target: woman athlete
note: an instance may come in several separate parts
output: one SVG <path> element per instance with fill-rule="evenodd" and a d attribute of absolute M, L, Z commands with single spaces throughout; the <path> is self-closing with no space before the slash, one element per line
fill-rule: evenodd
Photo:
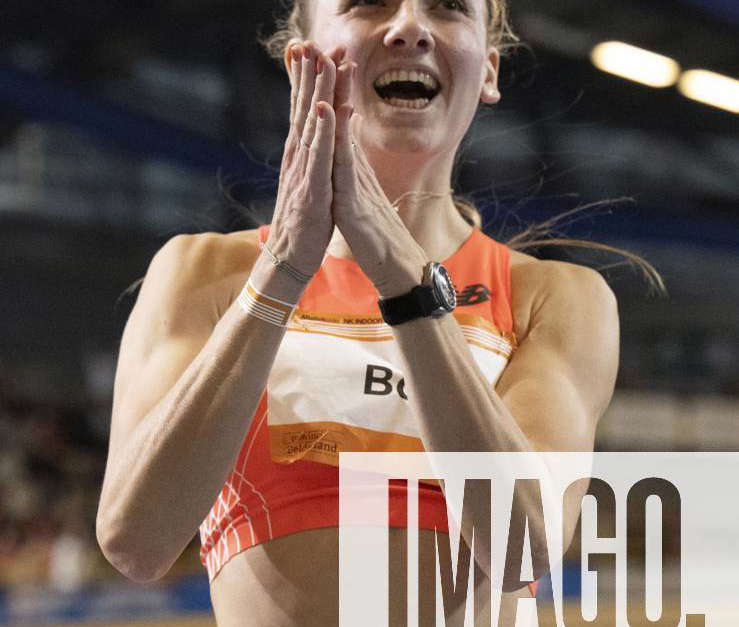
<path fill-rule="evenodd" d="M 449 190 L 455 154 L 480 102 L 497 103 L 502 5 L 483 0 L 298 0 L 293 10 L 294 39 L 284 42 L 284 61 L 291 80 L 291 115 L 271 227 L 227 234 L 180 235 L 170 240 L 153 258 L 123 335 L 116 377 L 108 460 L 97 520 L 97 538 L 110 563 L 138 583 L 156 580 L 166 574 L 199 527 L 215 615 L 220 626 L 335 626 L 338 622 L 338 542 L 336 450 L 521 451 L 592 451 L 597 421 L 611 399 L 617 370 L 619 329 L 616 298 L 598 272 L 575 264 L 538 260 L 491 240 L 462 216 Z M 517 599 L 532 596 L 531 585 L 503 593 L 501 625 L 512 624 Z M 402 555 L 403 519 L 391 511 L 391 555 Z M 429 263 L 443 261 L 456 285 L 458 303 L 452 314 L 443 271 Z M 405 624 L 404 605 L 391 603 L 391 624 Z M 440 492 L 431 485 L 424 494 L 432 514 Z M 422 542 L 435 533 L 427 521 L 418 532 Z M 435 300 L 427 307 L 409 295 L 422 293 Z M 574 513 L 564 523 L 574 529 Z"/>

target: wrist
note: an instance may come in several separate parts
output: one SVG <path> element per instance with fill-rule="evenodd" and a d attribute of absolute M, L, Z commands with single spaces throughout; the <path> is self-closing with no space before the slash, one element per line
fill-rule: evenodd
<path fill-rule="evenodd" d="M 437 262 L 429 262 L 424 268 L 422 281 L 414 286 L 408 291 L 399 295 L 387 298 L 380 298 L 378 305 L 385 322 L 391 326 L 396 326 L 423 317 L 439 318 L 453 311 L 456 306 L 456 292 L 451 277 L 445 267 Z"/>
<path fill-rule="evenodd" d="M 383 300 L 403 295 L 409 292 L 415 287 L 421 284 L 423 280 L 424 270 L 428 262 L 424 261 L 419 261 L 414 263 L 406 265 L 394 272 L 386 278 L 375 282 L 375 288 L 377 289 L 379 296 Z"/>
<path fill-rule="evenodd" d="M 296 303 L 284 301 L 263 293 L 253 285 L 251 278 L 249 278 L 240 293 L 237 299 L 238 304 L 243 311 L 249 316 L 262 320 L 275 326 L 283 328 L 287 327 L 296 307 Z"/>
<path fill-rule="evenodd" d="M 262 251 L 255 261 L 249 278 L 252 284 L 257 290 L 274 298 L 291 303 L 297 303 L 308 285 L 303 283 L 276 267 L 266 253 Z"/>

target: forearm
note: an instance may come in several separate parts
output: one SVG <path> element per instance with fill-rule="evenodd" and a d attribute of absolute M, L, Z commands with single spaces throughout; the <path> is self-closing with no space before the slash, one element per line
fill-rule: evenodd
<path fill-rule="evenodd" d="M 415 411 L 425 449 L 430 452 L 505 452 L 522 453 L 534 451 L 532 445 L 498 395 L 478 368 L 454 318 L 450 315 L 440 319 L 422 318 L 393 328 L 405 362 L 405 371 L 409 386 L 409 399 Z M 518 505 L 528 517 L 532 549 L 544 546 L 544 528 L 539 511 L 539 493 L 531 483 L 518 492 Z M 490 525 L 490 503 L 484 499 L 485 491 L 475 494 L 475 486 L 471 485 L 470 504 L 472 519 L 484 525 Z M 475 553 L 476 560 L 486 572 L 490 572 L 490 546 L 481 546 L 478 538 Z M 546 472 L 546 466 L 537 463 L 537 470 Z M 472 537 L 465 539 L 471 545 Z"/>
<path fill-rule="evenodd" d="M 421 318 L 392 328 L 404 359 L 407 378 L 413 393 L 410 399 L 417 414 L 425 447 L 429 451 L 489 451 L 526 452 L 531 450 L 531 445 L 513 417 L 478 368 L 468 348 L 458 325 L 452 316 L 448 315 L 440 319 Z"/>
<path fill-rule="evenodd" d="M 125 445 L 108 464 L 98 515 L 98 537 L 107 557 L 121 570 L 134 579 L 154 579 L 164 574 L 186 546 L 211 507 L 233 467 L 266 383 L 285 329 L 247 315 L 235 301 L 220 319 L 204 346 L 166 395 L 136 426 Z M 279 296 L 289 298 L 283 288 Z"/>

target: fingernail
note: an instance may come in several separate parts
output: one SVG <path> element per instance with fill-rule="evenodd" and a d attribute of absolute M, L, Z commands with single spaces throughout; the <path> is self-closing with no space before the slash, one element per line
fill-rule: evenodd
<path fill-rule="evenodd" d="M 324 64 L 323 59 L 319 57 L 317 61 L 317 69 L 316 74 L 321 74 L 324 68 Z"/>
<path fill-rule="evenodd" d="M 310 50 L 306 45 L 303 49 L 303 54 L 306 60 L 310 58 Z"/>
<path fill-rule="evenodd" d="M 318 104 L 316 106 L 317 114 L 320 119 L 324 119 L 325 115 L 325 113 L 322 107 L 319 107 Z"/>
<path fill-rule="evenodd" d="M 294 46 L 292 49 L 291 53 L 292 55 L 292 59 L 296 62 L 300 60 L 301 56 L 301 50 L 300 46 Z"/>

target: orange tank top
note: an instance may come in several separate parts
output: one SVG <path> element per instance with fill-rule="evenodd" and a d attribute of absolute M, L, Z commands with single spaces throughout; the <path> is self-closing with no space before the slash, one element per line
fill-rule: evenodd
<path fill-rule="evenodd" d="M 377 304 L 378 293 L 355 261 L 327 255 L 297 305 L 277 354 L 271 373 L 234 467 L 200 529 L 200 558 L 212 582 L 229 558 L 260 543 L 303 530 L 339 526 L 339 488 L 338 455 L 340 451 L 425 451 L 403 387 L 402 361 L 391 330 L 382 319 Z M 513 328 L 508 248 L 475 229 L 461 247 L 444 263 L 457 289 L 458 304 L 454 314 L 479 368 L 494 386 L 516 346 Z M 448 533 L 446 502 L 439 486 L 418 482 L 419 527 Z M 405 480 L 389 481 L 389 526 L 405 528 L 407 508 Z M 259 242 L 266 241 L 268 226 L 259 228 Z"/>

